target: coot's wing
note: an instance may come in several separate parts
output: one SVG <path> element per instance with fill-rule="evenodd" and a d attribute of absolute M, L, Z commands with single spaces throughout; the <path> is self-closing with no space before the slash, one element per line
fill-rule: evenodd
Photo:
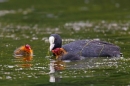
<path fill-rule="evenodd" d="M 72 52 L 78 55 L 86 57 L 97 57 L 101 56 L 102 57 L 109 57 L 118 56 L 120 53 L 120 51 L 119 47 L 107 42 L 92 40 L 77 40 L 79 41 L 72 42 L 68 44 L 64 45 L 63 46 L 63 47 L 66 51 L 71 53 Z"/>

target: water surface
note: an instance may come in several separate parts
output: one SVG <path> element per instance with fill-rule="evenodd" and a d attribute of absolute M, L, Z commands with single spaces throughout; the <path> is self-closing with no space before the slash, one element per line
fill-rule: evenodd
<path fill-rule="evenodd" d="M 130 71 L 130 64 L 129 53 L 130 49 L 129 48 L 130 44 L 129 40 L 130 36 L 130 23 L 129 0 L 122 1 L 120 0 L 112 0 L 108 1 L 100 0 L 100 2 L 95 0 L 73 0 L 69 1 L 61 0 L 55 0 L 57 1 L 50 0 L 46 1 L 42 0 L 37 1 L 33 0 L 27 0 L 29 1 L 23 0 L 20 1 L 16 0 L 0 0 L 0 60 L 0 86 L 40 86 L 47 85 L 45 86 L 60 85 L 64 85 L 62 86 L 68 85 L 73 86 L 78 85 L 87 86 L 85 85 L 99 86 L 103 85 L 107 86 L 114 85 L 112 86 L 126 85 L 130 85 L 130 77 L 129 79 Z M 51 53 L 48 53 L 49 44 L 48 37 L 53 33 L 57 33 L 61 35 L 64 44 L 77 40 L 82 39 L 90 39 L 101 40 L 116 44 L 116 45 L 120 46 L 123 57 L 119 59 L 115 58 L 89 58 L 85 60 L 72 62 L 70 61 L 54 61 L 50 60 Z M 34 57 L 25 57 L 17 58 L 13 56 L 14 49 L 26 44 L 30 44 L 34 52 Z M 56 69 L 55 73 L 50 73 L 50 65 L 54 65 Z"/>

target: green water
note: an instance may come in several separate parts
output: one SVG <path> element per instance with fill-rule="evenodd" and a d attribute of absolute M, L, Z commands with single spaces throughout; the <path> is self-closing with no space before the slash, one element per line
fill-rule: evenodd
<path fill-rule="evenodd" d="M 130 11 L 129 5 L 130 1 L 128 0 L 68 0 L 0 0 L 0 60 L 0 86 L 53 86 L 51 85 L 58 86 L 60 85 L 65 86 L 67 85 L 70 86 L 80 85 L 85 86 L 121 86 L 130 85 L 130 63 L 129 54 L 130 48 L 129 50 L 130 42 L 129 40 L 130 36 Z M 122 52 L 124 57 L 120 59 L 96 58 L 92 59 L 88 59 L 84 61 L 72 62 L 64 62 L 65 66 L 65 69 L 57 72 L 53 74 L 49 74 L 50 70 L 49 69 L 49 65 L 50 63 L 48 51 L 49 45 L 48 38 L 51 33 L 57 33 L 61 35 L 63 39 L 63 43 L 65 44 L 78 39 L 98 39 L 110 42 L 120 46 Z M 18 47 L 25 44 L 30 44 L 33 50 L 35 55 L 31 61 L 23 61 L 22 57 L 21 59 L 13 57 L 13 51 Z M 55 77 L 55 82 L 50 82 L 50 77 Z"/>

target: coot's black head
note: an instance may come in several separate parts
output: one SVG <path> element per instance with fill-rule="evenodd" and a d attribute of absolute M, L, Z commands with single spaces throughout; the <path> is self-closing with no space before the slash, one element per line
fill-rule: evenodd
<path fill-rule="evenodd" d="M 49 38 L 50 46 L 50 51 L 55 49 L 56 48 L 61 48 L 62 44 L 62 40 L 60 36 L 57 34 L 51 34 Z"/>

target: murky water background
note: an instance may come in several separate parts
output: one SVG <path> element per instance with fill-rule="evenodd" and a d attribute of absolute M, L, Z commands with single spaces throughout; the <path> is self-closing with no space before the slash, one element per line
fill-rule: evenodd
<path fill-rule="evenodd" d="M 14 0 L 0 0 L 0 60 L 0 86 L 42 86 L 47 85 L 45 86 L 56 85 L 72 85 L 70 86 L 78 85 L 87 86 L 85 85 L 99 86 L 103 85 L 107 86 L 114 85 L 112 86 L 126 85 L 130 86 L 130 77 L 129 79 L 130 71 L 129 46 L 130 46 L 129 42 L 130 34 L 130 23 L 129 18 L 130 20 L 129 4 L 129 0 L 124 1 L 118 0 L 103 1 L 103 0 L 97 2 L 96 0 L 74 0 L 70 1 L 58 0 L 55 1 L 51 0 L 46 1 L 42 0 L 37 1 L 33 0 L 26 1 L 24 0 L 20 1 Z M 90 39 L 101 40 L 113 43 L 120 46 L 123 55 L 120 59 L 112 58 L 113 59 L 107 58 L 89 58 L 85 60 L 81 61 L 76 61 L 72 62 L 68 61 L 58 62 L 50 60 L 51 53 L 48 53 L 49 44 L 48 39 L 49 35 L 53 33 L 57 33 L 61 35 L 63 43 L 64 44 L 80 39 Z M 25 57 L 17 58 L 13 56 L 13 51 L 20 46 L 26 44 L 30 44 L 34 52 L 34 57 Z M 48 73 L 55 71 L 50 71 L 51 67 L 55 67 L 58 70 L 53 73 Z"/>

